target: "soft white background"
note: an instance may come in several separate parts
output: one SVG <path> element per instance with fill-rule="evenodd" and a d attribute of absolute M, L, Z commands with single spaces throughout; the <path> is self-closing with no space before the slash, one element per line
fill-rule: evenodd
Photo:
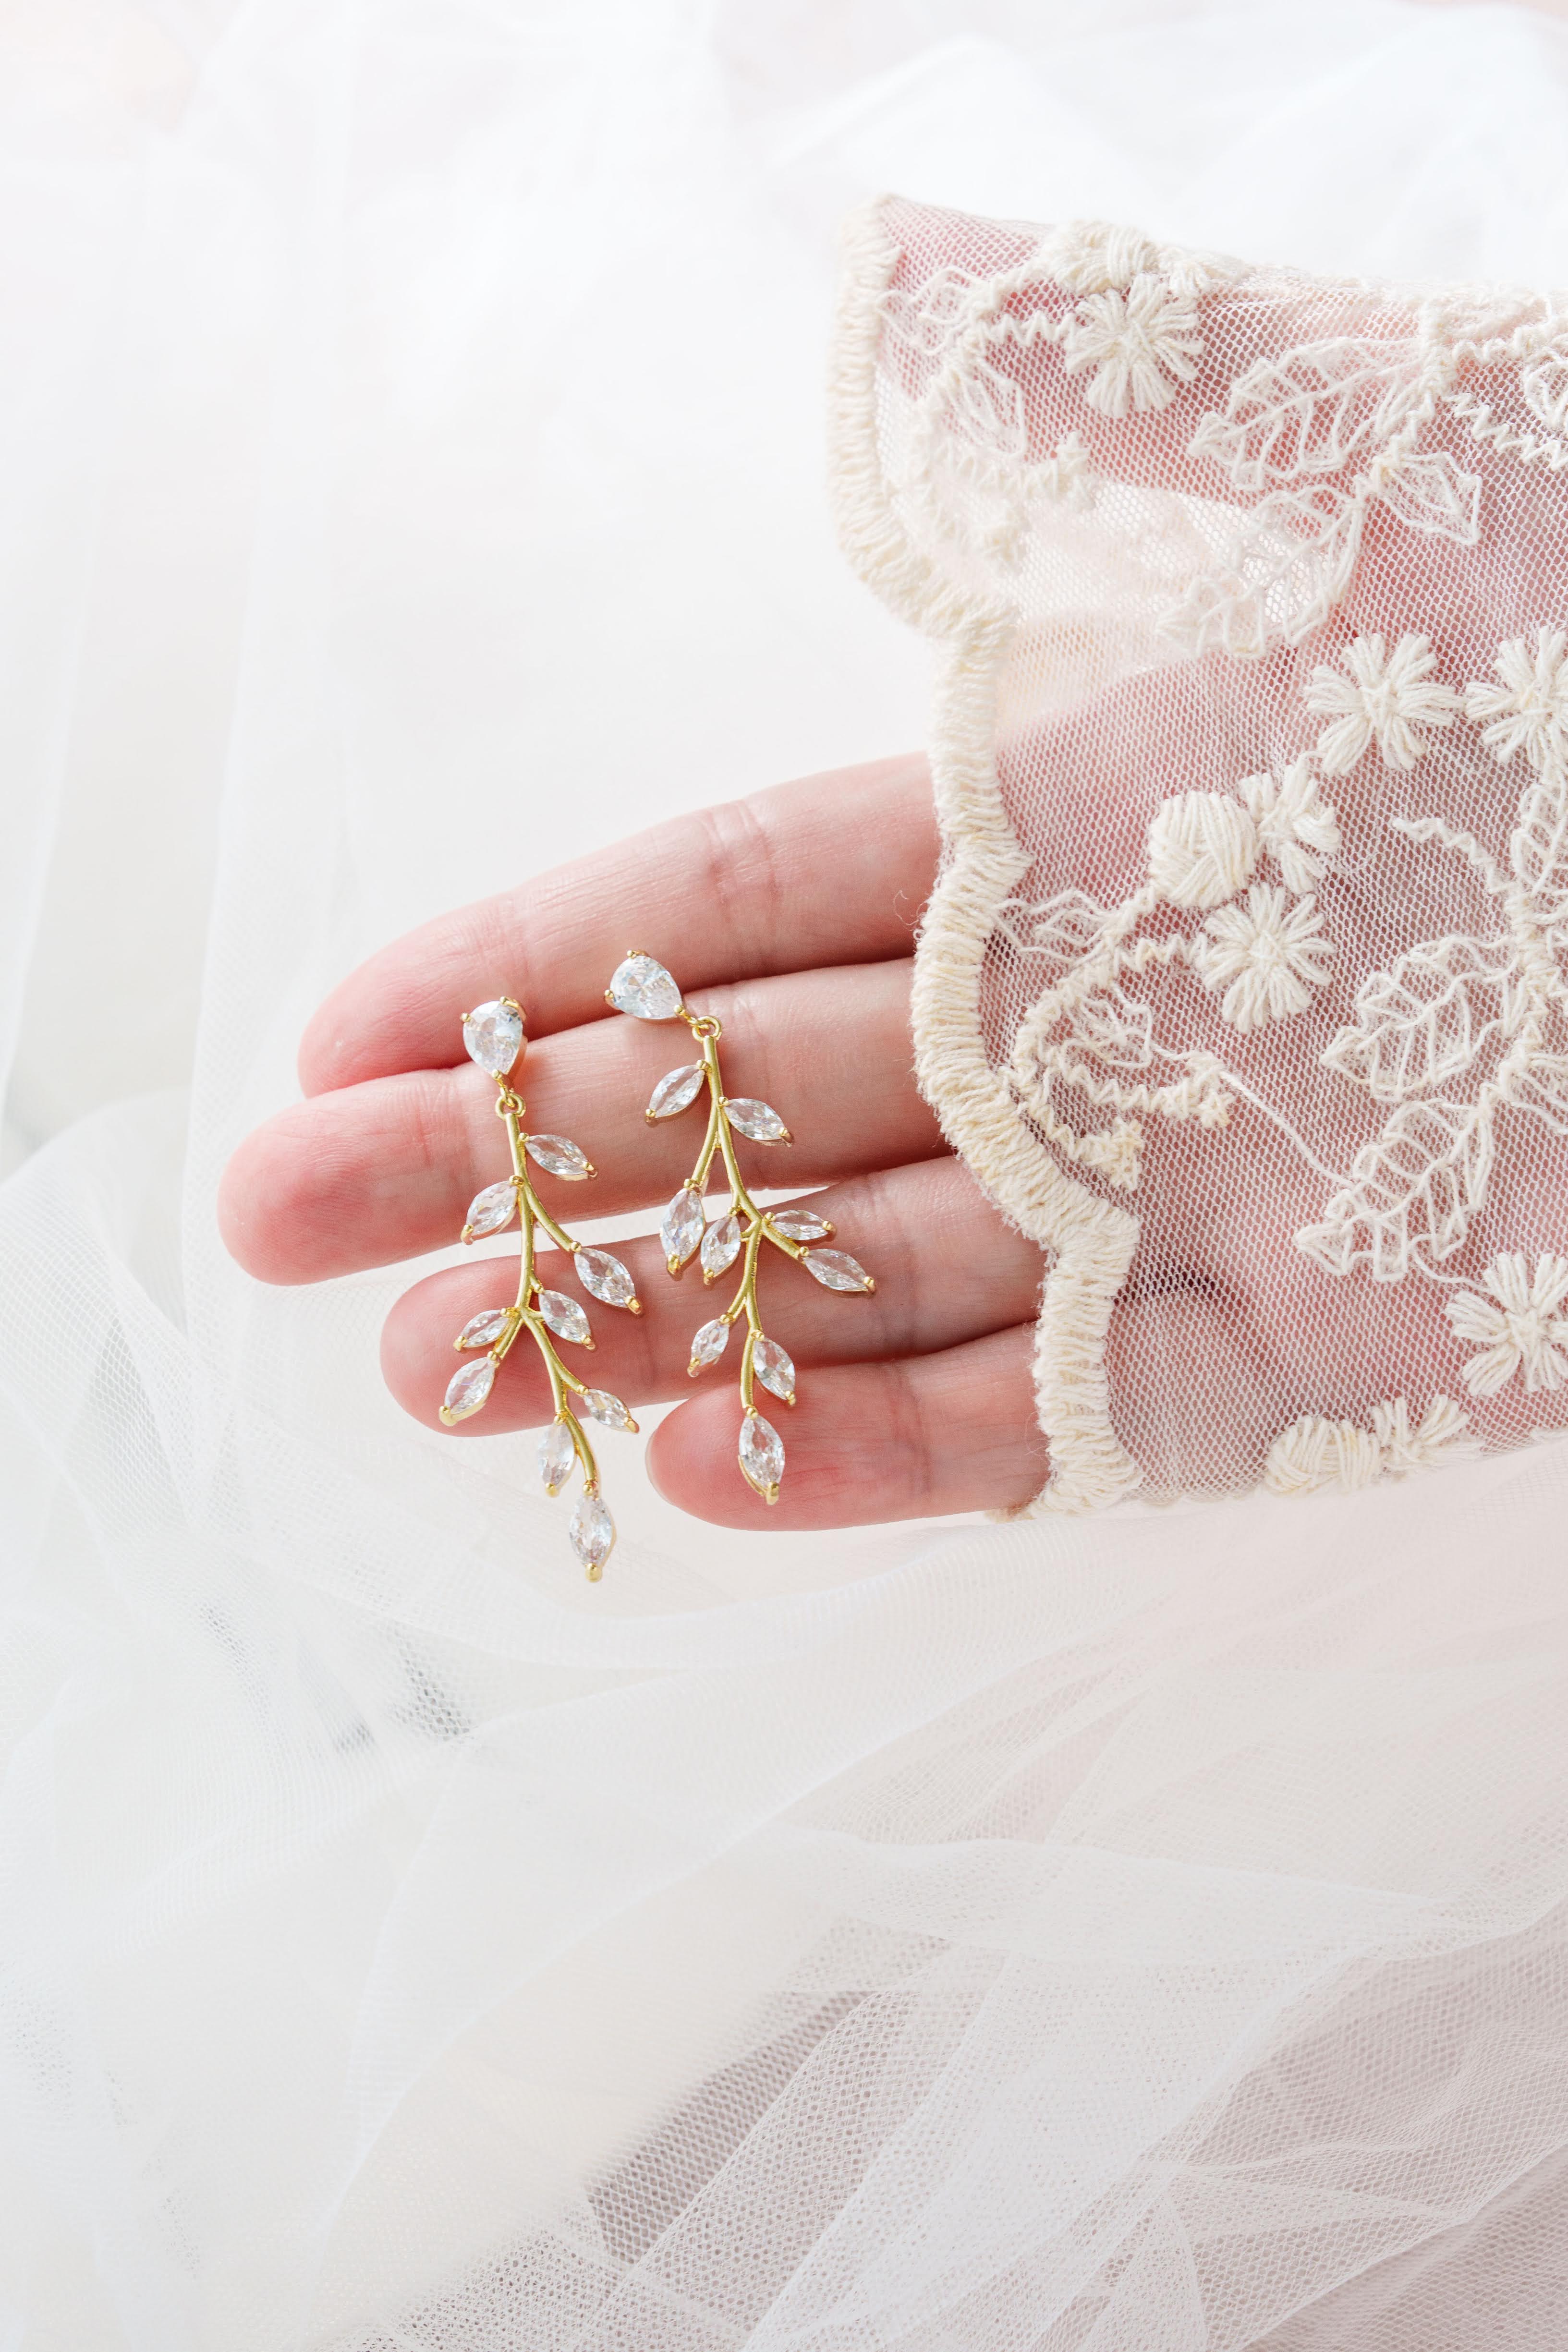
<path fill-rule="evenodd" d="M 1264 2337 L 1336 2351 L 1557 2341 L 1539 2295 L 1568 2119 L 1552 2071 L 1568 1823 L 1558 1778 L 1563 1623 L 1552 1562 L 1561 1478 L 1544 1454 L 1289 1523 L 1253 1507 L 1092 1528 L 897 1528 L 805 1541 L 694 1529 L 615 1463 L 625 1540 L 600 1591 L 576 1580 L 520 1439 L 452 1449 L 404 1423 L 378 1390 L 375 1328 L 406 1274 L 268 1297 L 222 1259 L 210 1200 L 227 1149 L 291 1091 L 293 1043 L 310 1004 L 359 956 L 416 919 L 674 810 L 919 738 L 926 663 L 839 562 L 822 479 L 822 393 L 837 216 L 879 186 L 1006 215 L 1115 214 L 1163 234 L 1324 268 L 1568 281 L 1568 32 L 1510 7 L 1008 5 L 473 0 L 8 0 L 0 16 L 0 1051 L 9 1070 L 0 1211 L 0 1523 L 8 1620 L 0 1656 L 0 2344 L 9 2352 L 278 2352 L 298 2346 L 961 2352 L 1238 2347 Z M 1324 2300 L 1409 2246 L 1438 2304 L 1384 2269 L 1363 2305 Z M 1525 2259 L 1483 2217 L 1545 2183 Z"/>

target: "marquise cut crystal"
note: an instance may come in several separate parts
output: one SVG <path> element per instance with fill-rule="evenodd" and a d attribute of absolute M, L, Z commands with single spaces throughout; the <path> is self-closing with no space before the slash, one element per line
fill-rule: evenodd
<path fill-rule="evenodd" d="M 837 1292 L 870 1292 L 874 1287 L 873 1280 L 853 1256 L 841 1250 L 813 1250 L 807 1251 L 802 1261 L 813 1276 L 824 1286 Z"/>
<path fill-rule="evenodd" d="M 567 1295 L 545 1288 L 538 1294 L 538 1311 L 548 1327 L 560 1337 L 578 1344 L 587 1344 L 591 1336 L 588 1319 L 581 1305 Z"/>
<path fill-rule="evenodd" d="M 682 1002 L 679 989 L 669 972 L 650 955 L 634 954 L 622 961 L 612 976 L 606 995 L 619 1011 L 645 1020 L 667 1020 L 679 1013 Z"/>
<path fill-rule="evenodd" d="M 583 1394 L 582 1404 L 589 1415 L 596 1422 L 609 1428 L 635 1432 L 637 1426 L 625 1403 L 611 1392 L 596 1389 L 588 1389 Z"/>
<path fill-rule="evenodd" d="M 574 1263 L 579 1277 L 591 1295 L 612 1307 L 628 1308 L 636 1302 L 635 1282 L 631 1273 L 618 1257 L 604 1250 L 584 1246 L 575 1253 Z"/>
<path fill-rule="evenodd" d="M 788 1353 L 775 1341 L 764 1337 L 757 1339 L 753 1345 L 752 1360 L 756 1379 L 773 1394 L 786 1402 L 794 1403 L 795 1389 L 795 1369 Z"/>
<path fill-rule="evenodd" d="M 718 1360 L 725 1351 L 731 1326 L 721 1317 L 707 1322 L 698 1329 L 692 1339 L 689 1370 L 693 1373 Z"/>
<path fill-rule="evenodd" d="M 577 1144 L 559 1135 L 526 1135 L 523 1139 L 528 1155 L 549 1172 L 570 1180 L 585 1180 L 596 1173 L 593 1164 Z"/>
<path fill-rule="evenodd" d="M 616 1535 L 615 1525 L 609 1510 L 599 1496 L 584 1493 L 577 1501 L 569 1522 L 568 1534 L 574 1549 L 593 1579 L 596 1579 L 614 1545 Z"/>
<path fill-rule="evenodd" d="M 660 1238 L 667 1263 L 682 1266 L 699 1247 L 705 1228 L 705 1215 L 701 1198 L 691 1187 L 683 1187 L 670 1202 L 661 1221 Z"/>
<path fill-rule="evenodd" d="M 716 1278 L 726 1271 L 740 1253 L 742 1238 L 741 1219 L 736 1213 L 731 1213 L 710 1226 L 702 1237 L 700 1261 L 703 1275 L 710 1280 Z"/>
<path fill-rule="evenodd" d="M 765 1499 L 774 1499 L 784 1470 L 784 1449 L 778 1433 L 765 1418 L 752 1411 L 742 1420 L 738 1450 L 739 1464 L 745 1477 Z"/>
<path fill-rule="evenodd" d="M 515 1007 L 499 999 L 481 1004 L 465 1017 L 462 1026 L 464 1046 L 474 1062 L 497 1080 L 504 1079 L 514 1065 L 524 1042 L 524 1024 Z"/>
<path fill-rule="evenodd" d="M 454 1374 L 447 1389 L 442 1409 L 443 1417 L 450 1421 L 461 1420 L 478 1412 L 488 1400 L 494 1382 L 496 1369 L 494 1360 L 488 1355 L 468 1362 Z"/>
<path fill-rule="evenodd" d="M 485 1187 L 470 1202 L 465 1220 L 466 1237 L 471 1240 L 482 1237 L 501 1230 L 510 1223 L 516 1210 L 517 1195 L 513 1183 L 509 1180 Z"/>
<path fill-rule="evenodd" d="M 570 1477 L 576 1454 L 572 1433 L 565 1421 L 554 1421 L 541 1433 L 538 1444 L 537 1459 L 540 1476 L 547 1490 L 553 1495 L 564 1486 Z"/>
<path fill-rule="evenodd" d="M 670 1070 L 655 1087 L 645 1115 L 649 1121 L 656 1121 L 672 1117 L 686 1109 L 695 1098 L 701 1087 L 704 1076 L 704 1065 L 700 1062 Z"/>
<path fill-rule="evenodd" d="M 462 1350 L 490 1347 L 503 1336 L 508 1325 L 509 1318 L 506 1309 L 486 1310 L 470 1318 L 458 1336 L 456 1346 Z"/>
<path fill-rule="evenodd" d="M 777 1232 L 789 1239 L 804 1244 L 829 1237 L 835 1230 L 830 1222 L 808 1209 L 797 1208 L 773 1211 L 769 1213 L 770 1221 Z"/>
<path fill-rule="evenodd" d="M 772 1106 L 756 1098 L 726 1099 L 725 1108 L 731 1125 L 750 1139 L 763 1143 L 792 1140 L 788 1128 Z"/>

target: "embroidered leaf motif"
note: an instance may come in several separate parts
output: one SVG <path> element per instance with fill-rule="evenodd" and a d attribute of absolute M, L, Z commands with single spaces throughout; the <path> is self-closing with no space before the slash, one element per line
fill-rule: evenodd
<path fill-rule="evenodd" d="M 1226 413 L 1206 415 L 1190 445 L 1190 455 L 1211 457 L 1225 468 L 1237 490 L 1259 490 L 1305 476 L 1340 472 L 1356 454 L 1387 437 L 1400 420 L 1414 388 L 1417 365 L 1409 341 L 1363 341 L 1345 338 L 1293 351 L 1256 364 L 1232 383 Z"/>
<path fill-rule="evenodd" d="M 1149 1004 L 1131 998 L 1119 985 L 1113 984 L 1087 997 L 1073 1006 L 1068 1022 L 1068 1038 L 1113 1069 L 1147 1069 L 1153 1059 L 1152 1019 Z"/>
<path fill-rule="evenodd" d="M 1553 1134 L 1568 1137 L 1568 1056 L 1544 1055 L 1535 1057 L 1525 1074 L 1515 1079 L 1510 1092 L 1510 1100 L 1518 1108 L 1532 1116 Z"/>
<path fill-rule="evenodd" d="M 1481 487 L 1479 477 L 1461 470 L 1447 451 L 1408 456 L 1394 469 L 1378 494 L 1384 504 L 1402 522 L 1426 534 L 1443 537 L 1463 545 L 1476 545 L 1479 536 L 1479 508 Z"/>
<path fill-rule="evenodd" d="M 1349 586 L 1360 542 L 1363 505 L 1325 483 L 1296 490 L 1275 492 L 1248 511 L 1220 567 L 1194 580 L 1162 626 L 1180 648 L 1194 655 L 1215 647 L 1235 657 L 1258 658 L 1278 642 L 1296 642 L 1316 625 Z"/>
<path fill-rule="evenodd" d="M 1568 359 L 1559 351 L 1549 352 L 1520 375 L 1520 389 L 1531 412 L 1552 431 L 1560 432 L 1568 426 Z"/>
<path fill-rule="evenodd" d="M 1337 1276 L 1364 1264 L 1374 1280 L 1398 1281 L 1408 1272 L 1414 1254 L 1436 1263 L 1453 1255 L 1465 1242 L 1470 1216 L 1482 1203 L 1492 1162 L 1492 1118 L 1489 1109 L 1441 1098 L 1405 1104 L 1393 1114 L 1380 1137 L 1356 1154 L 1350 1184 L 1331 1202 L 1324 1223 L 1298 1232 L 1296 1244 Z"/>
<path fill-rule="evenodd" d="M 1041 957 L 1052 982 L 1096 946 L 1110 918 L 1109 910 L 1083 891 L 1070 887 L 1043 904 L 1032 905 L 1021 900 L 1007 900 L 999 911 L 994 928 L 1014 947 L 1024 953 Z"/>
<path fill-rule="evenodd" d="M 1561 921 L 1568 911 L 1568 779 L 1549 777 L 1525 789 L 1519 804 L 1518 822 L 1510 840 L 1510 862 L 1517 878 L 1530 893 L 1537 919 L 1548 924 Z"/>
<path fill-rule="evenodd" d="M 1321 1063 L 1363 1086 L 1379 1101 L 1399 1102 L 1455 1077 L 1470 1066 L 1489 1034 L 1507 1022 L 1511 1010 L 1507 983 L 1513 951 L 1507 939 L 1486 941 L 1456 935 L 1418 943 L 1402 954 L 1389 970 L 1373 972 L 1356 991 L 1354 1024 L 1341 1030 L 1321 1054 Z"/>

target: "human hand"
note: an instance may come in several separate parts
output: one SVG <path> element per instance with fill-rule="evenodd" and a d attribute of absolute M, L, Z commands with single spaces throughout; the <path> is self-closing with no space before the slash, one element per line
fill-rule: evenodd
<path fill-rule="evenodd" d="M 694 1009 L 723 1020 L 726 1085 L 775 1104 L 798 1139 L 789 1148 L 741 1149 L 752 1183 L 828 1187 L 812 1197 L 878 1280 L 874 1297 L 834 1297 L 778 1259 L 763 1275 L 766 1325 L 800 1370 L 799 1403 L 783 1418 L 789 1465 L 777 1507 L 769 1511 L 735 1468 L 738 1397 L 722 1364 L 696 1384 L 687 1373 L 692 1331 L 716 1310 L 694 1268 L 670 1280 L 657 1236 L 615 1245 L 635 1275 L 644 1314 L 594 1313 L 593 1379 L 632 1405 L 682 1399 L 650 1438 L 647 1466 L 661 1493 L 696 1515 L 727 1525 L 813 1528 L 1024 1504 L 1039 1490 L 1049 1465 L 1036 1416 L 1029 1360 L 1042 1265 L 1039 1249 L 1010 1228 L 947 1148 L 912 1079 L 909 1006 L 913 929 L 936 876 L 938 844 L 925 761 L 913 756 L 823 775 L 677 820 L 510 891 L 441 918 L 374 956 L 333 993 L 309 1025 L 299 1061 L 305 1099 L 267 1122 L 234 1155 L 220 1193 L 222 1233 L 239 1263 L 269 1283 L 308 1283 L 450 1244 L 474 1192 L 508 1171 L 492 1082 L 463 1055 L 458 1023 L 473 1003 L 506 992 L 525 1005 L 530 1042 L 512 1081 L 528 1100 L 530 1128 L 573 1136 L 600 1170 L 590 1193 L 539 1180 L 549 1206 L 566 1219 L 659 1211 L 689 1173 L 696 1142 L 687 1121 L 645 1122 L 649 1090 L 679 1054 L 668 1029 L 611 1015 L 602 992 L 629 943 L 669 963 Z M 506 1255 L 444 1269 L 416 1283 L 387 1318 L 382 1363 L 391 1391 L 416 1418 L 436 1427 L 458 1330 L 472 1314 L 511 1302 L 516 1264 Z M 512 1349 L 483 1415 L 452 1431 L 462 1438 L 543 1424 L 552 1413 L 549 1384 L 532 1349 Z"/>

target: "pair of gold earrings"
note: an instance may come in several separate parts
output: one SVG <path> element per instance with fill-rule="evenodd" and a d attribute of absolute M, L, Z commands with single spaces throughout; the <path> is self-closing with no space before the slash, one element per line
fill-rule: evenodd
<path fill-rule="evenodd" d="M 736 1137 L 766 1146 L 793 1140 L 779 1113 L 763 1101 L 725 1096 L 718 1049 L 721 1024 L 689 1010 L 669 971 L 652 957 L 634 950 L 617 967 L 605 994 L 613 1009 L 644 1021 L 682 1020 L 700 1050 L 700 1058 L 670 1071 L 656 1085 L 644 1116 L 651 1125 L 679 1116 L 707 1094 L 708 1125 L 692 1171 L 664 1213 L 659 1231 L 668 1273 L 678 1278 L 695 1258 L 710 1286 L 741 1262 L 738 1287 L 723 1313 L 701 1325 L 692 1339 L 688 1375 L 694 1378 L 725 1354 L 733 1325 L 745 1320 L 738 1384 L 742 1412 L 737 1460 L 747 1483 L 768 1503 L 776 1502 L 784 1468 L 784 1441 L 754 1401 L 758 1386 L 790 1406 L 795 1402 L 795 1368 L 784 1349 L 763 1331 L 757 1296 L 759 1262 L 764 1243 L 793 1258 L 831 1292 L 870 1294 L 876 1284 L 852 1255 L 820 1245 L 833 1238 L 834 1225 L 805 1204 L 769 1211 L 758 1206 L 737 1162 Z M 579 1146 L 560 1136 L 524 1131 L 526 1105 L 510 1082 L 527 1044 L 523 1010 L 515 999 L 502 998 L 477 1006 L 461 1023 L 465 1050 L 497 1083 L 496 1111 L 506 1128 L 511 1174 L 484 1188 L 470 1204 L 460 1239 L 466 1244 L 501 1232 L 518 1217 L 522 1248 L 514 1303 L 471 1318 L 453 1344 L 468 1358 L 450 1381 L 439 1417 L 448 1427 L 479 1412 L 491 1394 L 499 1367 L 524 1328 L 535 1341 L 550 1381 L 554 1412 L 538 1442 L 539 1471 L 548 1494 L 557 1495 L 581 1463 L 584 1485 L 569 1522 L 569 1539 L 590 1580 L 598 1580 L 616 1537 L 584 1420 L 634 1433 L 638 1426 L 619 1397 L 579 1381 L 557 1353 L 557 1339 L 591 1350 L 595 1345 L 585 1310 L 571 1295 L 544 1286 L 536 1258 L 541 1231 L 568 1255 L 583 1286 L 597 1301 L 636 1315 L 643 1311 L 629 1268 L 613 1252 L 580 1244 L 543 1208 L 534 1191 L 529 1162 L 568 1181 L 590 1180 L 597 1171 Z M 716 1160 L 729 1186 L 729 1207 L 710 1222 L 703 1197 Z"/>

